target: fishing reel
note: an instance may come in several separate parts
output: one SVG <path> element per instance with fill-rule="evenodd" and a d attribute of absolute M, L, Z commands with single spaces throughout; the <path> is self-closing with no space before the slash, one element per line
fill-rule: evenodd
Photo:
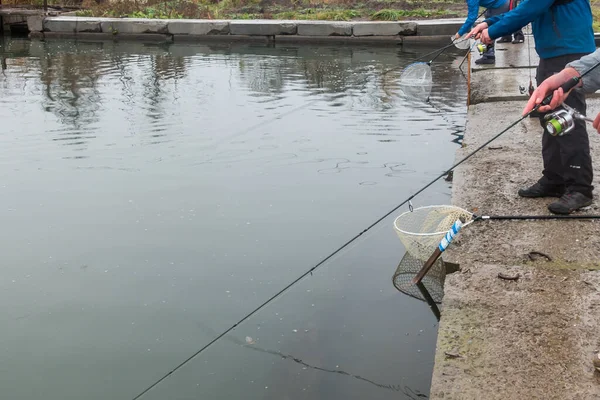
<path fill-rule="evenodd" d="M 562 103 L 562 108 L 548 114 L 544 117 L 545 121 L 545 128 L 548 133 L 553 136 L 562 136 L 571 132 L 575 127 L 575 123 L 577 119 L 592 122 L 593 120 L 584 116 L 576 110 L 566 104 Z"/>
<path fill-rule="evenodd" d="M 480 55 L 482 55 L 488 50 L 488 46 L 482 43 L 478 43 L 476 47 L 479 52 Z"/>

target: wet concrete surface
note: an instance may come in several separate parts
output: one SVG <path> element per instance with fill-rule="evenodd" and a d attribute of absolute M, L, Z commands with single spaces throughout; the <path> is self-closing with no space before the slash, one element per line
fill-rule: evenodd
<path fill-rule="evenodd" d="M 461 270 L 446 278 L 430 399 L 591 399 L 600 397 L 600 384 L 591 359 L 600 347 L 600 339 L 596 333 L 600 320 L 597 310 L 600 304 L 600 222 L 588 220 L 528 221 L 480 221 L 465 228 L 444 256 L 444 260 L 460 264 Z M 454 171 L 452 204 L 482 215 L 548 215 L 547 205 L 557 199 L 523 199 L 516 194 L 519 188 L 533 183 L 542 175 L 541 128 L 538 119 L 526 118 Z M 481 104 L 470 105 L 463 146 L 456 154 L 457 162 L 519 118 L 526 100 L 502 101 L 511 98 L 519 84 L 528 84 L 526 69 L 492 69 L 472 73 L 471 94 L 480 97 Z M 600 175 L 600 137 L 589 124 L 588 130 L 596 177 Z M 497 68 L 522 59 L 522 51 L 512 44 L 513 48 L 506 51 L 504 61 L 499 56 Z M 587 115 L 594 116 L 600 111 L 600 99 L 589 99 Z M 580 213 L 600 214 L 598 197 L 595 193 L 593 205 Z M 500 273 L 519 278 L 513 281 L 499 278 Z M 488 97 L 478 94 L 488 90 Z"/>
<path fill-rule="evenodd" d="M 492 65 L 479 65 L 474 62 L 481 57 L 475 46 L 471 49 L 471 56 L 472 68 L 470 101 L 472 105 L 484 102 L 492 102 L 512 100 L 526 101 L 529 97 L 528 90 L 530 83 L 536 88 L 536 68 L 539 63 L 539 57 L 536 52 L 533 37 L 526 35 L 525 42 L 520 44 L 496 43 L 496 62 Z M 588 99 L 600 97 L 597 93 L 588 95 Z"/>

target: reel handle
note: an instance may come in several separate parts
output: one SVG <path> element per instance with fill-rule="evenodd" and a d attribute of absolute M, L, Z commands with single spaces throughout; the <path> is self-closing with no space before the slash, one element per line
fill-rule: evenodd
<path fill-rule="evenodd" d="M 562 85 L 560 86 L 563 90 L 564 93 L 566 93 L 576 86 L 580 81 L 582 77 L 573 77 L 566 82 Z M 551 102 L 553 95 L 554 94 L 550 94 L 544 98 L 540 105 L 547 105 Z"/>

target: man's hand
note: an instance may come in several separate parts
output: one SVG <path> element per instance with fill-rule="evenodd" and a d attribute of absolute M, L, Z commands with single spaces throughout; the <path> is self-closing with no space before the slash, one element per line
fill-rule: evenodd
<path fill-rule="evenodd" d="M 596 117 L 593 123 L 593 127 L 597 130 L 598 133 L 600 133 L 600 112 Z"/>
<path fill-rule="evenodd" d="M 538 111 L 543 113 L 551 110 L 557 107 L 564 102 L 570 93 L 564 93 L 563 89 L 559 87 L 574 77 L 581 76 L 575 69 L 569 67 L 556 74 L 551 76 L 545 80 L 535 89 L 530 98 L 523 111 L 523 115 L 525 115 L 534 109 L 533 108 L 542 102 L 547 95 L 552 94 L 553 96 L 549 105 L 539 107 Z M 599 125 L 600 123 L 600 119 L 597 118 Z M 581 82 L 577 85 L 580 86 Z"/>
<path fill-rule="evenodd" d="M 488 28 L 488 27 L 487 23 L 483 22 L 474 27 L 468 34 L 468 37 L 472 37 L 476 39 L 479 39 L 479 37 L 482 31 Z"/>
<path fill-rule="evenodd" d="M 459 39 L 460 37 L 459 33 L 456 33 L 454 37 L 455 40 Z"/>
<path fill-rule="evenodd" d="M 480 37 L 480 41 L 484 44 L 489 45 L 493 44 L 494 41 L 489 37 L 488 29 L 484 29 L 481 33 Z"/>

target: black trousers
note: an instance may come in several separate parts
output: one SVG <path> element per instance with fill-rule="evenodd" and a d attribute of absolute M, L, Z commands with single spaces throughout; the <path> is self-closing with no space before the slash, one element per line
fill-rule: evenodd
<path fill-rule="evenodd" d="M 543 177 L 538 181 L 544 185 L 580 192 L 588 197 L 592 197 L 593 185 L 592 187 L 593 174 L 592 161 L 590 153 L 589 140 L 585 121 L 576 120 L 575 128 L 569 133 L 562 136 L 553 136 L 544 131 L 542 137 Z M 565 55 L 547 59 L 540 59 L 536 74 L 537 85 L 541 84 L 546 78 L 561 71 L 567 63 L 580 58 L 587 53 Z M 586 115 L 586 105 L 585 96 L 581 89 L 573 89 L 564 103 Z M 540 123 L 545 127 L 543 114 L 540 118 Z"/>

